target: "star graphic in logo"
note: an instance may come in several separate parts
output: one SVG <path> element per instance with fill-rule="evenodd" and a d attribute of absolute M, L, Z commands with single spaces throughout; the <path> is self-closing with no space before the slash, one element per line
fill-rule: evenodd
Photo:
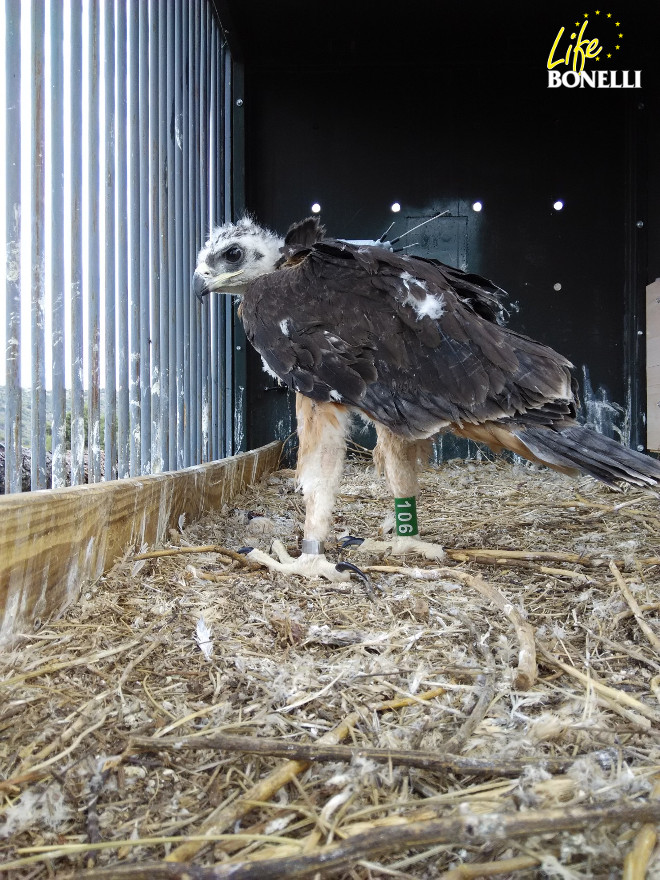
<path fill-rule="evenodd" d="M 605 50 L 609 41 L 608 36 L 609 27 L 607 25 L 601 38 L 603 41 L 602 45 Z M 619 32 L 612 36 L 612 43 L 617 37 L 619 41 L 623 39 L 623 33 Z M 619 20 L 613 23 L 617 29 L 622 27 L 622 24 Z M 620 43 L 612 48 L 616 51 L 622 50 L 622 46 Z M 604 13 L 607 19 L 613 19 L 613 13 Z M 596 16 L 601 14 L 601 10 L 596 10 L 595 12 Z M 605 57 L 610 58 L 612 57 L 611 52 Z M 610 43 L 610 50 L 612 47 Z"/>

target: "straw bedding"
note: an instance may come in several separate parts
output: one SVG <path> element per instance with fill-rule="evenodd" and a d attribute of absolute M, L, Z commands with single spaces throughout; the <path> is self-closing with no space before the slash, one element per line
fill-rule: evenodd
<path fill-rule="evenodd" d="M 586 478 L 578 481 L 519 463 L 456 460 L 426 471 L 418 504 L 423 537 L 443 543 L 447 561 L 371 558 L 330 546 L 329 556 L 349 558 L 371 574 L 372 591 L 359 581 L 332 585 L 253 569 L 235 551 L 247 543 L 267 550 L 274 536 L 296 548 L 305 514 L 290 470 L 279 470 L 224 509 L 172 532 L 167 546 L 125 556 L 60 619 L 25 637 L 0 662 L 0 877 L 380 878 L 557 877 L 561 878 L 660 877 L 655 830 L 660 819 L 660 579 L 658 495 L 630 488 L 618 494 Z M 360 456 L 349 461 L 336 510 L 336 534 L 377 535 L 391 506 L 384 484 Z"/>

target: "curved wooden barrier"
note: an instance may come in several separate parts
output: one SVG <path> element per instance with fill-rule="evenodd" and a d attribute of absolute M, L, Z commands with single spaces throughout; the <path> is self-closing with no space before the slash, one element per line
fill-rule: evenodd
<path fill-rule="evenodd" d="M 21 632 L 33 632 L 40 622 L 59 614 L 78 597 L 83 586 L 103 575 L 127 549 L 162 542 L 184 513 L 189 520 L 198 518 L 205 510 L 216 509 L 277 466 L 281 448 L 279 441 L 250 452 L 180 471 L 82 486 L 0 497 L 0 648 Z"/>

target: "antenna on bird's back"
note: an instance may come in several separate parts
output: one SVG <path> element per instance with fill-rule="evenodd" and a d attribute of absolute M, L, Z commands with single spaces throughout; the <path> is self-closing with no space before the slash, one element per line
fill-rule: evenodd
<path fill-rule="evenodd" d="M 379 243 L 383 243 L 386 239 L 386 237 L 389 232 L 395 224 L 396 221 L 392 221 L 390 225 L 381 236 L 378 240 Z"/>
<path fill-rule="evenodd" d="M 446 210 L 426 219 L 420 223 L 404 232 L 389 243 L 393 245 L 400 241 L 405 236 L 438 218 L 446 216 L 451 216 L 451 211 Z"/>

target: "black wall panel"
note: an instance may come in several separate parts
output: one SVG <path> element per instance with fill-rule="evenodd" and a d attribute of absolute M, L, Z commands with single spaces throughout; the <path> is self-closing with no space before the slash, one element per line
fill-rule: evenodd
<path fill-rule="evenodd" d="M 621 434 L 635 445 L 643 443 L 643 374 L 637 332 L 643 329 L 643 285 L 660 274 L 658 138 L 658 65 L 650 45 L 660 23 L 657 4 L 633 4 L 611 12 L 622 28 L 621 53 L 605 65 L 642 70 L 642 89 L 548 89 L 546 59 L 559 28 L 585 17 L 579 4 L 416 3 L 389 16 L 372 5 L 340 2 L 325 6 L 286 1 L 266 4 L 244 0 L 230 5 L 245 59 L 246 203 L 261 221 L 282 232 L 318 201 L 329 233 L 343 237 L 375 238 L 397 217 L 392 234 L 446 206 L 465 219 L 467 268 L 489 276 L 510 292 L 510 326 L 549 343 L 573 360 L 583 391 L 585 417 L 610 434 Z M 249 398 L 248 441 L 253 446 L 293 431 L 290 401 L 262 371 L 259 357 L 248 359 Z M 609 27 L 593 10 L 588 29 L 608 49 Z M 395 200 L 403 207 L 397 216 L 389 210 Z M 471 209 L 475 199 L 484 203 L 480 214 Z M 552 209 L 557 198 L 565 202 L 562 212 Z"/>

